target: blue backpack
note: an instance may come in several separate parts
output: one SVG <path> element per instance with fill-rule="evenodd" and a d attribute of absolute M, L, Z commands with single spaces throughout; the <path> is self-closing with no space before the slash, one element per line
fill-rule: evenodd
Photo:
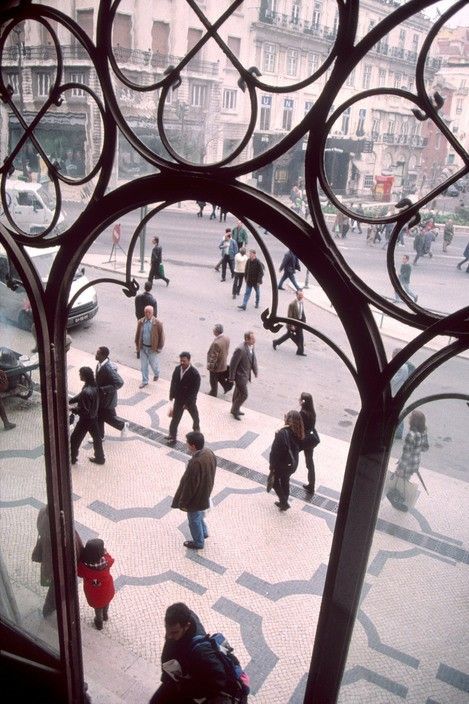
<path fill-rule="evenodd" d="M 237 658 L 234 654 L 233 649 L 222 633 L 216 633 L 212 635 L 200 635 L 192 637 L 192 644 L 193 650 L 202 643 L 208 642 L 218 657 L 224 668 L 227 680 L 227 684 L 225 693 L 230 697 L 233 704 L 247 704 L 249 691 L 249 677 L 242 668 Z"/>

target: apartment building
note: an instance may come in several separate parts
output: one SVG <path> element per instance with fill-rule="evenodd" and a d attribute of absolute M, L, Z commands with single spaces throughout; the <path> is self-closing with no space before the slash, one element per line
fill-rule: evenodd
<path fill-rule="evenodd" d="M 177 157 L 165 149 L 165 140 L 179 156 L 198 165 L 224 160 L 234 153 L 248 129 L 252 113 L 251 96 L 240 83 L 239 64 L 257 69 L 261 86 L 256 89 L 257 117 L 252 137 L 242 152 L 243 159 L 260 155 L 279 141 L 310 112 L 333 69 L 327 63 L 337 37 L 339 18 L 336 0 L 257 0 L 241 5 L 219 29 L 219 35 L 231 53 L 228 58 L 213 37 L 204 43 L 206 28 L 195 12 L 182 0 L 125 0 L 117 6 L 111 37 L 99 37 L 99 43 L 111 43 L 115 65 L 110 72 L 115 93 L 114 110 L 125 118 L 126 134 L 119 133 L 114 171 L 116 179 L 127 179 L 155 168 L 139 157 L 130 143 L 136 139 L 151 152 L 169 160 Z M 384 190 L 397 196 L 417 191 L 423 148 L 422 123 L 414 118 L 410 101 L 395 95 L 385 94 L 357 101 L 341 112 L 330 130 L 325 156 L 326 175 L 338 194 L 364 199 L 381 198 Z M 98 102 L 100 90 L 85 42 L 60 25 L 57 32 L 64 63 L 63 80 L 74 84 L 61 94 L 62 103 L 48 110 L 35 131 L 45 150 L 68 176 L 79 178 L 98 161 L 104 128 Z M 371 88 L 415 90 L 415 69 L 419 51 L 432 23 L 421 12 L 382 38 L 348 76 L 333 107 Z M 2 73 L 5 85 L 10 85 L 27 123 L 34 119 L 55 81 L 57 61 L 53 36 L 44 25 L 30 20 L 10 33 L 6 41 Z M 287 193 L 304 175 L 305 136 L 280 161 L 257 170 L 253 175 L 261 189 L 279 194 Z M 65 0 L 56 6 L 77 20 L 85 35 L 96 41 L 98 4 L 83 0 Z M 358 41 L 399 5 L 395 0 L 365 0 L 360 7 Z M 23 132 L 18 118 L 3 104 L 0 110 L 2 144 L 15 145 Z M 24 171 L 40 172 L 42 167 L 33 144 L 27 141 L 15 164 Z M 180 67 L 166 95 L 162 109 L 164 131 L 158 128 L 157 113 L 163 80 L 172 67 Z M 197 3 L 212 23 L 216 22 L 223 9 L 216 0 Z M 440 62 L 436 57 L 428 58 L 425 81 L 432 86 Z M 305 79 L 314 74 L 315 80 L 305 85 Z M 52 30 L 58 28 L 51 18 Z"/>

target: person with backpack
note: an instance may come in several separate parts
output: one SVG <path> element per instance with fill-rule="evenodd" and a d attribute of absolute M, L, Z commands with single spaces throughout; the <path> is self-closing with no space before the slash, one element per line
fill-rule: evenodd
<path fill-rule="evenodd" d="M 192 704 L 197 700 L 203 700 L 205 704 L 243 704 L 247 702 L 246 695 L 239 685 L 240 696 L 235 698 L 230 690 L 233 684 L 232 672 L 222 654 L 213 645 L 197 615 L 185 603 L 177 602 L 168 607 L 165 616 L 165 641 L 161 657 L 162 669 L 161 684 L 150 700 L 150 704 Z"/>

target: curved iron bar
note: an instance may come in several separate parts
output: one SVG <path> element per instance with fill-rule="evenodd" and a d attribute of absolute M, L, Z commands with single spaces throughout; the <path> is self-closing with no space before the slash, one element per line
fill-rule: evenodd
<path fill-rule="evenodd" d="M 404 409 L 403 413 L 399 415 L 398 423 L 399 423 L 405 419 L 412 411 L 423 405 L 426 405 L 435 401 L 446 400 L 463 400 L 469 404 L 469 395 L 456 392 L 451 393 L 444 393 L 427 396 L 417 400 Z"/>

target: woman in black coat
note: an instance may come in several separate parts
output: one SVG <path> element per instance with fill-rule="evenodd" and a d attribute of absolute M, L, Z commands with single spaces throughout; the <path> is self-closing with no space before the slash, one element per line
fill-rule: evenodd
<path fill-rule="evenodd" d="M 288 502 L 290 485 L 289 484 L 290 477 L 295 471 L 297 467 L 300 448 L 302 442 L 304 438 L 304 433 L 303 422 L 299 412 L 292 410 L 285 415 L 285 425 L 275 435 L 274 441 L 272 445 L 269 458 L 270 470 L 274 476 L 273 487 L 279 499 L 275 504 L 282 512 L 287 510 L 291 507 Z"/>
<path fill-rule="evenodd" d="M 314 449 L 318 443 L 318 436 L 315 430 L 316 416 L 312 395 L 306 392 L 302 392 L 300 398 L 300 414 L 303 421 L 304 429 L 304 439 L 302 444 L 308 475 L 308 483 L 303 485 L 306 491 L 314 496 L 315 488 L 315 470 L 313 458 L 313 453 Z"/>

